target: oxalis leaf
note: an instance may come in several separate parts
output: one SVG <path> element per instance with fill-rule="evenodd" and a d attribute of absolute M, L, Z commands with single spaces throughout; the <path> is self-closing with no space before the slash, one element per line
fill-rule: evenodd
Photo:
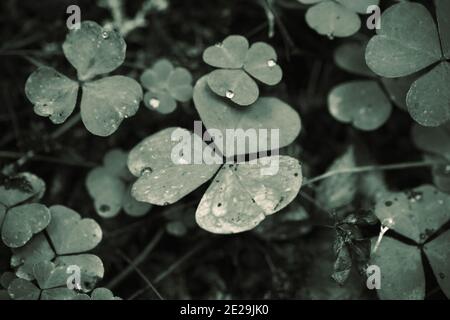
<path fill-rule="evenodd" d="M 393 192 L 387 193 L 379 198 L 375 207 L 375 215 L 380 219 L 381 223 L 401 234 L 413 240 L 419 244 L 423 243 L 433 234 L 447 222 L 450 220 L 450 213 L 448 209 L 450 206 L 450 195 L 444 193 L 439 191 L 434 187 L 429 185 L 425 185 L 406 192 Z"/>
<path fill-rule="evenodd" d="M 334 88 L 330 93 L 328 97 L 328 108 L 333 117 L 342 122 L 347 123 L 352 123 L 356 128 L 367 131 L 378 129 L 381 126 L 389 119 L 392 109 L 392 105 L 376 81 L 368 80 L 364 81 L 356 81 L 345 83 Z"/>
<path fill-rule="evenodd" d="M 81 104 L 81 116 L 84 124 L 91 133 L 101 136 L 107 136 L 116 131 L 123 119 L 134 115 L 137 111 L 143 95 L 142 88 L 135 80 L 124 76 L 113 76 L 94 81 L 91 81 L 93 77 L 113 71 L 124 62 L 126 45 L 123 39 L 119 33 L 102 29 L 97 23 L 90 21 L 81 22 L 81 27 L 70 31 L 63 45 L 64 54 L 69 61 L 77 70 L 82 89 Z M 35 111 L 38 115 L 49 117 L 55 123 L 59 124 L 65 121 L 75 108 L 79 84 L 60 74 L 52 68 L 42 67 L 31 74 L 26 84 L 25 91 L 29 100 L 35 105 Z"/>
<path fill-rule="evenodd" d="M 438 282 L 440 287 L 447 297 L 450 298 L 450 284 L 449 280 L 450 274 L 450 231 L 447 231 L 439 236 L 428 243 L 424 245 L 424 251 L 432 268 L 434 274 Z"/>
<path fill-rule="evenodd" d="M 412 139 L 417 148 L 429 153 L 440 156 L 450 161 L 450 125 L 444 125 L 436 128 L 424 127 L 417 124 L 413 126 L 411 131 Z"/>
<path fill-rule="evenodd" d="M 90 250 L 96 247 L 101 240 L 102 236 L 102 231 L 99 225 L 92 219 L 81 219 L 81 216 L 73 210 L 60 205 L 55 205 L 50 208 L 52 218 L 50 223 L 46 230 L 57 254 L 61 255 L 78 253 Z"/>
<path fill-rule="evenodd" d="M 206 78 L 202 77 L 197 82 L 194 88 L 194 103 L 200 117 L 207 129 L 216 129 L 226 138 L 226 129 L 242 129 L 246 132 L 249 128 L 253 130 L 264 129 L 268 131 L 266 140 L 260 135 L 257 148 L 257 152 L 261 152 L 269 150 L 273 148 L 280 148 L 288 145 L 293 142 L 300 132 L 301 126 L 300 118 L 297 112 L 288 105 L 276 98 L 268 97 L 259 98 L 250 108 L 234 108 L 226 101 L 218 97 L 211 91 L 206 82 Z M 234 148 L 228 148 L 223 146 L 219 143 L 216 144 L 217 149 L 227 157 L 229 157 L 239 154 L 249 153 L 254 146 L 249 146 L 246 140 L 245 153 Z M 279 135 L 278 146 L 271 145 L 271 136 L 272 129 L 278 131 Z M 233 140 L 228 143 L 234 143 Z"/>
<path fill-rule="evenodd" d="M 130 189 L 134 179 L 127 167 L 127 162 L 128 154 L 120 149 L 113 149 L 106 153 L 103 160 L 104 164 L 91 170 L 88 174 L 86 180 L 86 186 L 90 195 L 94 200 L 94 205 L 97 212 L 102 218 L 110 218 L 116 216 L 122 209 L 131 216 L 141 216 L 147 213 L 150 209 L 151 205 L 134 200 L 131 196 Z"/>
<path fill-rule="evenodd" d="M 232 35 L 228 37 L 221 43 L 210 47 L 205 50 L 203 56 L 204 61 L 214 67 L 223 68 L 212 72 L 207 77 L 207 82 L 210 88 L 215 94 L 228 99 L 241 106 L 248 106 L 253 104 L 257 99 L 259 95 L 259 89 L 256 83 L 250 75 L 262 82 L 269 85 L 274 85 L 280 82 L 282 78 L 282 70 L 277 64 L 277 56 L 275 50 L 268 44 L 261 42 L 254 43 L 250 48 L 247 39 L 241 36 Z"/>
<path fill-rule="evenodd" d="M 210 179 L 221 165 L 215 164 L 194 164 L 194 159 L 189 157 L 206 154 L 212 154 L 213 150 L 204 143 L 199 136 L 195 135 L 184 129 L 169 127 L 145 139 L 137 145 L 130 151 L 128 161 L 128 167 L 131 173 L 139 178 L 132 187 L 132 195 L 136 200 L 158 205 L 165 205 L 173 203 L 179 200 L 191 192 Z M 172 151 L 180 142 L 181 138 L 184 138 L 184 143 L 190 143 L 186 145 L 187 151 L 174 163 L 171 157 Z"/>
<path fill-rule="evenodd" d="M 171 62 L 166 59 L 159 59 L 151 68 L 144 71 L 140 78 L 143 87 L 149 91 L 144 96 L 144 102 L 147 108 L 157 111 L 164 114 L 170 113 L 174 111 L 176 107 L 177 101 L 184 102 L 189 101 L 192 97 L 192 76 L 187 69 L 178 67 L 174 68 Z"/>
<path fill-rule="evenodd" d="M 125 58 L 126 44 L 122 37 L 117 31 L 104 29 L 96 23 L 92 21 L 85 21 L 80 24 L 80 28 L 71 30 L 68 34 L 63 45 L 63 50 L 67 59 L 78 72 L 78 78 L 83 81 L 89 80 L 97 75 L 108 73 L 114 70 L 123 63 Z"/>
<path fill-rule="evenodd" d="M 291 202 L 298 193 L 301 183 L 301 168 L 297 160 L 283 156 L 273 156 L 259 159 L 254 163 L 225 164 L 217 174 L 201 201 L 196 213 L 196 219 L 199 226 L 210 232 L 219 233 L 232 233 L 245 231 L 253 228 L 268 215 L 280 210 Z M 180 199 L 211 178 L 216 172 L 219 167 L 221 158 L 215 158 L 213 149 L 205 145 L 200 137 L 184 129 L 178 128 L 167 128 L 145 139 L 131 150 L 129 155 L 128 164 L 130 171 L 140 179 L 133 185 L 132 194 L 138 200 L 160 205 L 167 205 Z M 272 164 L 276 164 L 279 169 L 275 174 L 270 172 Z M 195 164 L 195 158 L 203 155 L 203 160 Z M 268 174 L 262 174 L 266 170 Z"/>
<path fill-rule="evenodd" d="M 426 8 L 420 4 L 407 2 L 403 2 L 392 6 L 385 11 L 382 16 L 382 27 L 377 31 L 377 35 L 370 40 L 367 46 L 366 53 L 366 60 L 369 67 L 376 73 L 382 76 L 389 77 L 397 77 L 409 75 L 426 67 L 438 61 L 442 56 L 439 37 L 437 29 L 432 17 Z"/>
<path fill-rule="evenodd" d="M 374 77 L 375 75 L 368 67 L 365 60 L 365 53 L 366 43 L 353 41 L 345 43 L 337 48 L 334 53 L 334 60 L 337 66 L 342 69 L 350 73 L 363 76 Z"/>
<path fill-rule="evenodd" d="M 225 164 L 218 173 L 202 198 L 196 212 L 196 220 L 199 226 L 208 231 L 221 234 L 237 233 L 253 229 L 267 216 L 279 211 L 289 204 L 297 195 L 300 189 L 302 178 L 301 167 L 297 160 L 286 156 L 273 156 L 258 159 L 256 163 Z M 273 160 L 278 164 L 279 170 L 275 175 L 264 175 L 260 172 Z"/>

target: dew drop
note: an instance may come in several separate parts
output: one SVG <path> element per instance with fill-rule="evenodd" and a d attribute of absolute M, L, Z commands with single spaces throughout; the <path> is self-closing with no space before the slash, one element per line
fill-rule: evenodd
<path fill-rule="evenodd" d="M 273 67 L 277 65 L 276 64 L 275 60 L 271 59 L 267 61 L 267 65 L 270 69 L 271 68 Z"/>
<path fill-rule="evenodd" d="M 230 99 L 232 99 L 235 95 L 235 93 L 231 90 L 227 90 L 225 94 L 226 97 Z"/>
<path fill-rule="evenodd" d="M 109 33 L 107 31 L 103 31 L 101 34 L 102 38 L 104 39 L 108 39 L 109 37 Z"/>
<path fill-rule="evenodd" d="M 156 98 L 151 98 L 149 101 L 149 105 L 153 108 L 155 109 L 159 107 L 160 105 L 160 100 Z"/>
<path fill-rule="evenodd" d="M 215 47 L 219 47 L 219 48 L 223 47 L 223 43 L 221 42 L 219 42 L 215 44 Z"/>
<path fill-rule="evenodd" d="M 148 167 L 144 168 L 141 172 L 141 175 L 146 174 L 151 174 L 153 172 L 152 168 Z"/>

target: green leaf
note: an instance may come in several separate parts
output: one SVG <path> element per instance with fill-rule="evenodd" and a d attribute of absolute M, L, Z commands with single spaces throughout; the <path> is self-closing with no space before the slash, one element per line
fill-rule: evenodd
<path fill-rule="evenodd" d="M 357 186 L 358 176 L 354 174 L 338 174 L 331 176 L 320 183 L 316 192 L 316 199 L 325 209 L 330 210 L 339 208 L 348 204 L 353 200 L 357 190 Z M 327 170 L 329 172 L 339 171 L 353 168 L 356 166 L 354 148 L 350 146 L 344 153 L 333 162 Z"/>
<path fill-rule="evenodd" d="M 196 84 L 194 88 L 194 103 L 202 121 L 207 129 L 216 129 L 220 131 L 223 137 L 226 137 L 226 129 L 242 129 L 246 131 L 249 129 L 268 129 L 268 136 L 271 135 L 270 129 L 279 130 L 279 148 L 286 146 L 293 142 L 300 132 L 301 126 L 300 118 L 297 112 L 288 105 L 276 98 L 269 97 L 259 98 L 250 108 L 234 108 L 226 101 L 218 97 L 210 90 L 206 83 L 206 78 L 202 77 Z M 269 137 L 266 141 L 260 136 L 260 142 L 258 145 L 258 152 L 266 151 L 272 148 Z M 228 157 L 241 153 L 239 150 L 235 151 L 234 148 L 224 148 L 217 143 L 217 148 Z M 246 147 L 246 154 L 250 149 Z"/>
<path fill-rule="evenodd" d="M 126 180 L 132 179 L 132 176 L 129 171 L 127 167 L 127 163 L 128 153 L 120 149 L 117 148 L 109 150 L 104 156 L 103 161 L 103 167 L 112 175 L 120 178 Z"/>
<path fill-rule="evenodd" d="M 434 274 L 442 290 L 449 299 L 450 297 L 450 284 L 449 280 L 450 276 L 450 231 L 447 231 L 439 236 L 428 243 L 424 245 L 424 251 L 429 261 L 432 268 Z"/>
<path fill-rule="evenodd" d="M 187 69 L 183 68 L 175 68 L 175 70 L 171 73 L 167 82 L 167 87 L 170 94 L 174 99 L 181 102 L 185 102 L 189 101 L 192 97 L 192 93 L 193 89 L 192 84 L 192 77 L 190 73 Z"/>
<path fill-rule="evenodd" d="M 97 75 L 109 73 L 122 64 L 125 58 L 126 44 L 119 32 L 112 30 L 106 30 L 99 26 L 96 22 L 88 21 L 81 22 L 80 29 L 74 29 L 69 32 L 63 44 L 63 50 L 65 55 L 68 60 L 74 67 L 77 71 L 79 80 L 85 81 L 90 79 Z"/>
<path fill-rule="evenodd" d="M 450 195 L 438 191 L 435 187 L 428 185 L 424 185 L 410 191 L 404 192 L 389 192 L 379 198 L 375 207 L 375 215 L 378 217 L 382 224 L 407 237 L 413 240 L 419 244 L 423 243 L 441 227 L 450 220 L 450 212 L 448 209 L 450 206 Z"/>
<path fill-rule="evenodd" d="M 448 13 L 450 12 L 450 2 L 446 0 L 435 0 L 436 12 L 437 17 L 441 43 L 443 51 L 444 58 L 450 59 L 450 17 Z"/>
<path fill-rule="evenodd" d="M 131 192 L 132 188 L 131 184 L 125 192 L 123 199 L 123 209 L 129 216 L 136 217 L 140 217 L 146 214 L 153 207 L 150 204 L 138 201 L 133 198 Z"/>
<path fill-rule="evenodd" d="M 203 53 L 203 58 L 204 62 L 214 67 L 221 68 L 237 69 L 242 67 L 249 47 L 249 43 L 245 37 L 237 35 L 231 35 L 223 40 L 223 42 L 207 48 Z"/>
<path fill-rule="evenodd" d="M 16 268 L 16 275 L 20 278 L 28 280 L 34 280 L 33 266 L 38 263 L 44 261 L 50 261 L 56 256 L 43 233 L 40 233 L 35 236 L 24 246 L 13 250 L 13 254 L 11 258 L 11 267 Z"/>
<path fill-rule="evenodd" d="M 450 120 L 450 92 L 448 89 L 448 83 L 450 83 L 450 63 L 446 62 L 442 62 L 429 72 L 414 82 L 411 87 L 407 95 L 407 102 L 408 110 L 411 116 L 415 121 L 424 126 L 431 126 L 433 127 L 441 125 Z"/>
<path fill-rule="evenodd" d="M 34 112 L 40 116 L 49 117 L 52 122 L 56 124 L 61 124 L 71 115 L 76 105 L 78 91 L 79 87 L 78 83 L 59 73 L 54 69 L 47 67 L 41 67 L 30 75 L 25 84 L 25 93 L 27 97 L 34 105 Z"/>
<path fill-rule="evenodd" d="M 79 253 L 91 250 L 96 247 L 101 240 L 102 236 L 102 231 L 99 225 L 93 220 L 88 218 L 82 219 L 78 213 L 66 207 L 59 205 L 55 205 L 50 208 L 52 217 L 51 222 L 47 228 L 47 233 L 58 255 Z"/>
<path fill-rule="evenodd" d="M 387 78 L 381 77 L 381 81 L 384 87 L 389 95 L 389 97 L 397 106 L 403 110 L 407 110 L 406 100 L 407 94 L 413 82 L 417 80 L 418 76 L 416 73 L 411 75 L 399 78 Z"/>
<path fill-rule="evenodd" d="M 219 168 L 219 164 L 207 164 L 203 163 L 195 164 L 196 157 L 202 157 L 203 154 L 212 154 L 212 149 L 203 142 L 200 137 L 182 128 L 178 128 L 170 127 L 156 133 L 143 140 L 130 151 L 128 161 L 128 167 L 132 174 L 138 178 L 132 188 L 132 194 L 135 199 L 142 202 L 159 205 L 165 205 L 173 203 L 179 200 L 191 192 L 210 179 Z M 172 154 L 177 148 L 181 150 L 181 155 L 177 154 L 172 160 Z"/>
<path fill-rule="evenodd" d="M 324 1 L 308 9 L 306 16 L 306 21 L 310 28 L 316 30 L 319 34 L 328 36 L 329 38 L 338 37 L 347 37 L 356 33 L 361 28 L 361 21 L 356 13 L 337 3 L 332 1 Z"/>
<path fill-rule="evenodd" d="M 104 267 L 101 259 L 94 255 L 90 254 L 79 254 L 81 255 L 60 256 L 55 259 L 55 263 L 57 267 L 63 266 L 66 269 L 71 266 L 75 266 L 80 269 L 81 281 L 81 286 L 80 290 L 84 292 L 88 292 L 92 290 L 95 286 L 97 282 L 103 278 L 104 274 Z M 66 272 L 66 280 L 69 275 Z M 64 284 L 67 282 L 65 280 Z"/>
<path fill-rule="evenodd" d="M 226 70 L 220 69 L 211 72 L 206 76 L 209 87 L 213 92 L 220 96 L 228 99 L 241 106 L 247 106 L 253 104 L 259 96 L 259 88 L 253 79 L 243 70 Z"/>
<path fill-rule="evenodd" d="M 367 12 L 367 8 L 370 6 L 375 5 L 379 5 L 379 0 L 357 0 L 359 1 L 351 0 L 337 0 L 339 3 L 355 12 L 362 14 L 366 14 Z"/>
<path fill-rule="evenodd" d="M 33 283 L 23 279 L 13 279 L 8 288 L 8 292 L 10 296 L 13 300 L 38 300 L 40 296 L 40 291 Z"/>
<path fill-rule="evenodd" d="M 81 103 L 81 115 L 83 122 L 88 130 L 95 135 L 104 136 L 110 135 L 116 131 L 123 119 L 133 116 L 138 110 L 143 94 L 141 86 L 133 79 L 125 76 L 112 76 L 83 84 L 83 93 Z"/>
<path fill-rule="evenodd" d="M 367 45 L 366 54 L 366 60 L 369 67 L 377 74 L 388 78 L 406 76 L 422 69 L 440 60 L 441 56 L 440 42 L 436 26 L 431 15 L 423 5 L 415 3 L 403 2 L 392 6 L 385 11 L 381 16 L 382 28 L 377 31 L 377 35 L 372 38 Z"/>
<path fill-rule="evenodd" d="M 8 210 L 6 214 L 2 228 L 2 239 L 5 245 L 11 248 L 16 248 L 21 247 L 27 243 L 31 239 L 33 235 L 38 233 L 43 230 L 49 225 L 51 218 L 50 212 L 48 208 L 41 204 L 31 203 L 33 204 L 25 204 L 16 206 Z"/>
<path fill-rule="evenodd" d="M 445 158 L 450 161 L 450 125 L 445 125 L 438 127 L 425 127 L 415 124 L 412 128 L 411 132 L 413 141 L 417 148 L 426 152 L 441 156 Z"/>
<path fill-rule="evenodd" d="M 369 131 L 376 130 L 388 120 L 392 111 L 392 107 L 390 102 L 376 81 L 368 80 L 363 81 L 354 81 L 342 84 L 334 88 L 330 93 L 328 97 L 328 105 L 329 111 L 334 118 L 344 123 L 350 123 L 355 127 L 362 130 Z"/>
<path fill-rule="evenodd" d="M 196 212 L 196 221 L 201 228 L 213 233 L 224 234 L 237 233 L 250 230 L 257 226 L 267 216 L 279 211 L 289 204 L 298 194 L 302 180 L 301 166 L 296 159 L 285 156 L 273 156 L 258 159 L 256 163 L 225 164 L 218 173 L 202 198 Z M 279 169 L 276 173 L 265 174 L 262 170 L 271 170 L 267 167 L 276 162 Z"/>
<path fill-rule="evenodd" d="M 43 195 L 45 191 L 45 182 L 41 179 L 35 175 L 27 172 L 23 172 L 8 178 L 0 185 L 0 203 L 7 207 L 12 207 L 18 204 L 28 201 L 39 200 Z"/>
<path fill-rule="evenodd" d="M 365 51 L 366 43 L 358 42 L 348 42 L 341 45 L 335 50 L 334 55 L 334 60 L 337 66 L 342 69 L 350 73 L 370 77 L 374 77 L 375 75 L 368 67 L 365 60 Z"/>
<path fill-rule="evenodd" d="M 263 42 L 255 42 L 250 48 L 247 53 L 244 64 L 244 70 L 258 80 L 268 85 L 276 85 L 281 81 L 282 77 L 282 70 L 277 63 L 277 55 L 274 49 L 269 45 Z"/>
<path fill-rule="evenodd" d="M 432 172 L 433 178 L 433 182 L 436 186 L 440 190 L 449 194 L 450 194 L 450 166 L 448 165 L 438 165 L 433 167 Z"/>
<path fill-rule="evenodd" d="M 172 112 L 176 109 L 176 102 L 174 98 L 167 92 L 163 91 L 156 92 L 149 92 L 145 93 L 144 98 L 144 102 L 146 107 L 151 110 L 155 110 L 162 114 L 168 114 Z"/>
<path fill-rule="evenodd" d="M 383 300 L 423 300 L 425 297 L 425 276 L 422 264 L 421 253 L 417 247 L 404 244 L 396 240 L 389 237 L 384 237 L 381 242 L 376 252 L 371 258 L 371 264 L 379 267 L 381 275 L 381 287 L 377 291 L 379 298 Z"/>
<path fill-rule="evenodd" d="M 97 167 L 90 171 L 86 180 L 86 186 L 90 196 L 94 199 L 94 203 L 96 211 L 102 218 L 110 218 L 115 216 L 120 212 L 126 188 L 125 183 L 120 178 L 113 175 L 106 169 L 103 167 Z"/>
<path fill-rule="evenodd" d="M 153 91 L 153 90 L 158 91 L 166 89 L 169 78 L 174 69 L 172 63 L 166 59 L 160 59 L 156 62 L 155 62 L 151 68 L 144 71 L 140 78 L 140 81 L 145 89 Z"/>

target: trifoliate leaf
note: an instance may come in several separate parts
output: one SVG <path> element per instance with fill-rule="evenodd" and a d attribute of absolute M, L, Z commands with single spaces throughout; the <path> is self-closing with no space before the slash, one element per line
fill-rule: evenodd
<path fill-rule="evenodd" d="M 128 168 L 138 179 L 134 184 L 132 190 L 132 195 L 136 200 L 158 205 L 165 205 L 174 203 L 188 194 L 210 179 L 220 166 L 217 163 L 205 164 L 203 155 L 212 155 L 212 149 L 204 143 L 200 137 L 184 129 L 171 127 L 158 132 L 142 141 L 130 151 L 128 161 Z"/>
<path fill-rule="evenodd" d="M 8 292 L 10 296 L 13 300 L 38 300 L 40 296 L 40 290 L 33 283 L 23 279 L 18 278 L 13 280 L 10 284 L 8 288 Z"/>
<path fill-rule="evenodd" d="M 220 96 L 230 100 L 239 105 L 246 106 L 253 104 L 259 96 L 259 88 L 253 79 L 243 70 L 235 70 L 219 69 L 212 72 L 206 76 L 209 87 L 213 92 Z"/>
<path fill-rule="evenodd" d="M 207 129 L 216 129 L 220 131 L 223 137 L 226 137 L 226 129 L 241 129 L 245 131 L 249 129 L 265 129 L 268 131 L 266 141 L 260 134 L 257 151 L 261 152 L 276 148 L 280 148 L 292 143 L 299 133 L 301 128 L 300 118 L 297 112 L 288 105 L 276 98 L 267 97 L 259 98 L 250 108 L 234 108 L 225 100 L 217 96 L 211 91 L 206 83 L 206 77 L 202 77 L 196 84 L 194 88 L 194 100 L 195 106 L 203 122 Z M 249 148 L 248 138 L 244 143 L 246 146 L 244 152 L 223 146 L 216 141 L 216 146 L 224 155 L 228 157 L 236 155 L 249 153 L 252 148 Z M 278 130 L 279 137 L 277 146 L 271 145 L 271 140 L 269 137 L 272 133 L 271 129 Z"/>
<path fill-rule="evenodd" d="M 50 212 L 48 208 L 41 204 L 31 203 L 33 204 L 26 204 L 15 206 L 7 211 L 2 228 L 2 239 L 5 245 L 11 248 L 16 248 L 21 247 L 27 243 L 31 239 L 33 235 L 38 233 L 43 230 L 49 225 L 51 218 Z"/>
<path fill-rule="evenodd" d="M 56 70 L 48 67 L 40 67 L 29 76 L 25 85 L 25 93 L 27 97 L 34 105 L 34 112 L 40 116 L 49 117 L 52 122 L 56 124 L 61 124 L 71 115 L 76 105 L 78 90 L 79 86 L 78 83 L 57 72 Z"/>
<path fill-rule="evenodd" d="M 138 201 L 132 197 L 131 190 L 132 190 L 132 186 L 131 184 L 125 192 L 123 199 L 123 210 L 130 216 L 135 217 L 139 217 L 144 215 L 150 210 L 152 206 L 150 204 Z"/>
<path fill-rule="evenodd" d="M 189 101 L 192 97 L 192 93 L 193 89 L 192 84 L 192 76 L 188 70 L 184 68 L 176 68 L 170 75 L 167 82 L 167 87 L 168 91 L 173 98 L 178 101 L 184 102 Z"/>
<path fill-rule="evenodd" d="M 126 44 L 123 38 L 117 31 L 104 29 L 96 23 L 91 21 L 85 21 L 80 24 L 80 28 L 71 30 L 68 34 L 63 45 L 63 50 L 65 55 L 68 60 L 75 68 L 78 72 L 78 78 L 83 81 L 88 80 L 97 75 L 108 73 L 114 70 L 123 63 L 125 58 Z"/>
<path fill-rule="evenodd" d="M 51 217 L 51 222 L 47 228 L 47 232 L 57 254 L 71 254 L 84 252 L 95 248 L 102 238 L 102 231 L 99 225 L 93 219 L 81 219 L 81 216 L 73 210 L 60 205 L 55 205 L 50 208 L 52 219 Z"/>
<path fill-rule="evenodd" d="M 87 292 L 92 290 L 95 286 L 97 282 L 103 278 L 104 274 L 104 267 L 101 259 L 94 255 L 90 254 L 79 254 L 81 255 L 60 256 L 55 259 L 55 265 L 58 267 L 64 267 L 66 271 L 70 271 L 69 267 L 76 267 L 80 269 L 81 287 L 77 289 Z M 71 273 L 66 273 L 66 281 L 70 274 Z"/>
<path fill-rule="evenodd" d="M 368 80 L 363 81 L 354 81 L 342 84 L 334 88 L 330 93 L 328 97 L 328 107 L 331 114 L 339 121 L 346 123 L 351 123 L 356 128 L 367 131 L 376 130 L 387 121 L 392 111 L 392 107 L 390 102 L 376 81 Z"/>
<path fill-rule="evenodd" d="M 318 4 L 309 9 L 306 14 L 306 21 L 310 28 L 316 30 L 319 34 L 327 36 L 331 38 L 336 37 L 347 37 L 353 35 L 360 29 L 361 25 L 360 19 L 356 13 L 337 3 L 332 1 L 326 1 Z"/>
<path fill-rule="evenodd" d="M 422 264 L 421 253 L 419 249 L 415 246 L 406 245 L 399 241 L 388 237 L 384 237 L 381 242 L 375 254 L 372 255 L 370 264 L 380 267 L 381 283 L 381 287 L 376 291 L 381 300 L 423 300 L 425 297 L 425 276 Z M 375 243 L 376 239 L 372 242 Z"/>
<path fill-rule="evenodd" d="M 249 47 L 249 43 L 245 37 L 237 35 L 231 35 L 224 39 L 223 42 L 217 44 L 209 47 L 204 51 L 203 56 L 203 60 L 208 64 L 214 67 L 221 68 L 236 69 L 242 67 Z"/>
<path fill-rule="evenodd" d="M 346 71 L 354 74 L 371 77 L 376 76 L 368 67 L 365 60 L 365 50 L 366 44 L 359 42 L 349 42 L 345 43 L 337 48 L 334 53 L 334 60 L 337 66 Z"/>
<path fill-rule="evenodd" d="M 166 89 L 167 83 L 172 72 L 173 72 L 174 68 L 171 62 L 166 59 L 161 59 L 156 62 L 153 65 L 150 69 L 146 69 L 141 76 L 140 80 L 144 88 L 148 90 L 157 90 L 155 91 Z"/>
<path fill-rule="evenodd" d="M 449 280 L 450 274 L 450 231 L 446 231 L 446 232 L 440 235 L 436 238 L 429 242 L 424 245 L 424 251 L 432 268 L 434 274 L 442 290 L 449 299 L 450 297 L 450 284 Z"/>
<path fill-rule="evenodd" d="M 448 13 L 450 12 L 450 2 L 445 0 L 435 0 L 436 12 L 437 17 L 440 36 L 441 43 L 443 52 L 445 58 L 450 59 L 450 17 Z"/>
<path fill-rule="evenodd" d="M 412 138 L 415 145 L 420 149 L 426 152 L 441 156 L 445 158 L 450 161 L 450 125 L 444 125 L 436 128 L 424 127 L 416 124 L 412 128 Z"/>
<path fill-rule="evenodd" d="M 24 172 L 11 177 L 5 178 L 0 187 L 0 203 L 7 207 L 11 207 L 24 202 L 27 201 L 39 200 L 43 195 L 45 191 L 45 182 L 40 178 L 35 175 L 30 173 Z"/>
<path fill-rule="evenodd" d="M 145 93 L 144 98 L 144 103 L 147 108 L 151 110 L 155 110 L 163 114 L 168 114 L 172 112 L 176 109 L 176 102 L 174 98 L 167 92 L 163 91 L 156 92 L 149 92 Z"/>
<path fill-rule="evenodd" d="M 94 199 L 94 203 L 96 211 L 102 218 L 110 218 L 115 216 L 120 212 L 126 188 L 125 183 L 120 178 L 113 175 L 106 169 L 103 167 L 97 167 L 90 171 L 86 180 L 86 186 L 90 196 Z"/>
<path fill-rule="evenodd" d="M 412 118 L 420 124 L 424 126 L 438 126 L 450 120 L 450 92 L 448 89 L 448 85 L 450 82 L 450 63 L 446 62 L 442 62 L 429 72 L 414 82 L 411 87 L 407 95 L 407 102 L 408 110 Z"/>
<path fill-rule="evenodd" d="M 123 119 L 133 116 L 137 111 L 143 95 L 141 86 L 133 79 L 123 76 L 112 76 L 83 84 L 83 93 L 81 103 L 81 115 L 83 122 L 88 130 L 95 135 L 104 136 L 110 135 L 116 131 Z"/>
<path fill-rule="evenodd" d="M 402 2 L 391 7 L 386 10 L 381 17 L 382 24 L 382 28 L 377 31 L 377 35 L 370 40 L 367 46 L 366 53 L 366 60 L 369 67 L 377 74 L 389 78 L 409 75 L 426 67 L 440 60 L 441 56 L 440 42 L 437 29 L 432 17 L 426 8 L 422 4 L 407 2 Z"/>
<path fill-rule="evenodd" d="M 41 232 L 35 236 L 24 246 L 13 250 L 13 255 L 11 258 L 11 267 L 16 268 L 16 273 L 17 277 L 22 278 L 26 280 L 34 280 L 33 266 L 38 263 L 44 261 L 51 261 L 56 256 L 52 249 L 45 236 Z"/>
<path fill-rule="evenodd" d="M 218 173 L 202 198 L 196 212 L 196 221 L 200 227 L 212 233 L 225 234 L 242 232 L 253 229 L 267 216 L 279 211 L 289 204 L 298 194 L 302 180 L 301 167 L 297 160 L 286 156 L 273 156 L 258 159 L 256 163 L 249 163 L 225 164 Z"/>
<path fill-rule="evenodd" d="M 353 200 L 357 190 L 357 175 L 349 173 L 350 174 L 338 174 L 331 176 L 320 183 L 317 189 L 316 196 L 317 201 L 327 210 L 332 210 L 348 204 Z M 327 170 L 329 172 L 339 171 L 353 168 L 356 166 L 354 150 L 352 146 L 346 150 L 346 152 L 335 160 Z"/>
<path fill-rule="evenodd" d="M 424 185 L 410 191 L 404 192 L 390 192 L 379 198 L 375 207 L 375 215 L 378 217 L 382 224 L 411 239 L 420 244 L 424 242 L 441 227 L 450 220 L 450 212 L 448 209 L 450 206 L 450 195 L 444 193 L 439 191 L 434 187 L 429 185 Z"/>
<path fill-rule="evenodd" d="M 282 77 L 282 71 L 280 67 L 277 63 L 277 55 L 274 49 L 269 45 L 263 42 L 257 42 L 252 44 L 247 53 L 244 64 L 244 70 L 248 72 L 252 76 L 258 80 L 266 84 L 271 85 L 276 85 L 281 81 Z"/>

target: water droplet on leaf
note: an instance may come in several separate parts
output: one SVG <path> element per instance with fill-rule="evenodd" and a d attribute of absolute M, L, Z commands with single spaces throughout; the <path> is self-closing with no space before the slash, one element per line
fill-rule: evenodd
<path fill-rule="evenodd" d="M 271 68 L 275 66 L 276 66 L 276 62 L 272 59 L 271 59 L 267 61 L 267 66 Z"/>
<path fill-rule="evenodd" d="M 230 99 L 232 99 L 235 95 L 233 91 L 231 90 L 227 90 L 225 94 L 226 97 Z"/>
<path fill-rule="evenodd" d="M 151 98 L 149 101 L 149 105 L 153 108 L 155 109 L 159 107 L 160 103 L 159 99 L 155 98 Z"/>

